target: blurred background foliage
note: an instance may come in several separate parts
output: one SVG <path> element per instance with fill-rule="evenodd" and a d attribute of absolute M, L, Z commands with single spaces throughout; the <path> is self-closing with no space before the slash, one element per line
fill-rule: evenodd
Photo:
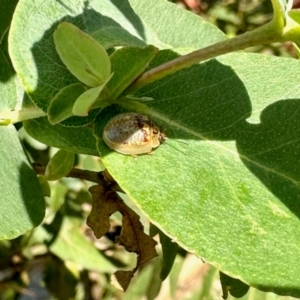
<path fill-rule="evenodd" d="M 136 260 L 136 256 L 127 252 L 121 247 L 114 243 L 115 237 L 120 233 L 121 215 L 115 213 L 111 218 L 111 231 L 105 237 L 98 240 L 94 237 L 92 230 L 86 225 L 86 219 L 91 209 L 91 197 L 88 190 L 91 184 L 77 179 L 67 178 L 56 182 L 51 182 L 51 197 L 46 198 L 47 207 L 46 216 L 42 225 L 28 233 L 13 240 L 0 241 L 0 300 L 59 299 L 63 300 L 72 299 L 80 300 L 115 299 L 132 300 L 137 299 L 176 299 L 180 300 L 221 299 L 223 294 L 218 270 L 180 248 L 170 274 L 166 280 L 161 282 L 159 275 L 162 264 L 161 248 L 157 236 L 158 245 L 157 249 L 159 256 L 151 261 L 140 269 L 125 294 L 111 282 L 111 274 L 120 269 L 132 269 Z M 200 16 L 215 25 L 230 37 L 246 32 L 264 24 L 272 18 L 272 6 L 270 0 L 172 0 L 172 2 Z M 18 126 L 21 139 L 32 161 L 42 165 L 46 165 L 57 149 L 50 148 L 34 140 L 26 134 L 24 130 Z M 264 45 L 247 51 L 257 52 L 288 57 L 297 57 L 291 44 Z M 76 167 L 97 172 L 104 169 L 99 158 L 81 155 L 76 157 Z M 266 293 L 250 288 L 247 294 L 239 299 L 292 299 L 289 297 L 283 297 L 270 293 Z M 125 195 L 120 195 L 128 206 L 138 212 L 138 210 Z M 149 230 L 149 222 L 140 214 L 147 233 Z M 1 42 L 2 47 L 6 48 L 6 34 Z M 294 1 L 294 8 L 300 8 L 300 1 Z M 229 295 L 228 299 L 236 299 Z"/>
<path fill-rule="evenodd" d="M 232 37 L 254 29 L 266 23 L 271 20 L 273 11 L 271 0 L 171 0 L 170 2 L 176 3 L 178 5 L 197 14 L 207 21 L 215 25 L 228 36 Z M 291 43 L 280 44 L 280 43 L 269 45 L 263 45 L 248 49 L 245 51 L 256 52 L 285 57 L 297 57 L 297 54 Z M 293 8 L 300 8 L 300 0 L 294 0 Z"/>

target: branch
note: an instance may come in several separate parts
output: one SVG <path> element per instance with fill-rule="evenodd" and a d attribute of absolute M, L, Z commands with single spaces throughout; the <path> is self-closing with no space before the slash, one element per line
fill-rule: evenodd
<path fill-rule="evenodd" d="M 282 41 L 282 37 L 280 32 L 275 31 L 276 26 L 275 21 L 270 21 L 269 23 L 261 27 L 233 38 L 224 40 L 214 44 L 179 57 L 156 67 L 146 72 L 134 81 L 133 84 L 124 91 L 123 95 L 132 94 L 139 89 L 150 83 L 151 83 L 169 75 L 203 61 L 222 55 L 232 52 L 263 44 L 267 44 L 275 42 Z"/>
<path fill-rule="evenodd" d="M 104 186 L 108 186 L 112 183 L 106 180 L 102 173 L 103 172 L 98 172 L 86 170 L 79 169 L 77 168 L 73 168 L 66 176 L 66 177 L 75 178 L 92 182 L 97 183 Z M 37 175 L 44 175 L 46 167 L 36 163 L 35 163 L 32 166 Z"/>

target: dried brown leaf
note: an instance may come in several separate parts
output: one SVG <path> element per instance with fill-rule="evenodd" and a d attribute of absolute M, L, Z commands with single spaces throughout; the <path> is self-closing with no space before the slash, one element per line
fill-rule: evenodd
<path fill-rule="evenodd" d="M 117 242 L 125 247 L 126 250 L 130 252 L 134 252 L 138 254 L 138 265 L 141 265 L 147 262 L 151 259 L 158 255 L 157 254 L 155 249 L 156 243 L 149 235 L 145 234 L 143 229 L 143 225 L 141 224 L 139 216 L 132 210 L 123 203 L 124 206 L 122 214 L 123 214 L 122 229 L 121 233 L 119 237 L 117 237 Z"/>
<path fill-rule="evenodd" d="M 116 238 L 116 242 L 123 246 L 129 252 L 133 252 L 138 255 L 137 264 L 133 270 L 129 271 L 118 271 L 114 274 L 117 280 L 125 292 L 137 268 L 151 259 L 158 255 L 155 250 L 156 243 L 150 236 L 144 233 L 143 226 L 140 221 L 140 217 L 119 198 L 116 192 L 106 190 L 103 186 L 98 185 L 90 188 L 93 200 L 93 205 L 92 210 L 88 218 L 87 223 L 93 230 L 96 237 L 99 238 L 109 231 L 110 227 L 110 223 L 109 216 L 118 211 L 123 215 L 122 224 L 122 229 L 120 235 Z"/>
<path fill-rule="evenodd" d="M 101 238 L 104 234 L 108 232 L 110 228 L 110 221 L 109 219 L 110 215 L 117 211 L 118 211 L 118 205 L 112 201 L 107 197 L 107 191 L 103 186 L 99 185 L 94 185 L 89 190 L 91 194 L 93 199 L 93 203 L 91 212 L 87 219 L 87 225 L 91 227 L 94 233 L 97 238 Z"/>
<path fill-rule="evenodd" d="M 124 291 L 126 291 L 129 285 L 132 278 L 133 278 L 135 271 L 136 273 L 136 268 L 130 271 L 126 271 L 120 270 L 114 273 L 114 275 L 113 275 L 120 286 L 123 290 Z M 113 279 L 112 280 L 113 282 Z"/>

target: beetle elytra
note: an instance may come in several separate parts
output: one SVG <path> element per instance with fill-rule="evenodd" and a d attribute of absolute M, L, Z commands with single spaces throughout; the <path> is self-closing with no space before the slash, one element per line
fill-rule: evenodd
<path fill-rule="evenodd" d="M 110 119 L 104 128 L 103 133 L 103 139 L 107 146 L 113 150 L 123 154 L 132 155 L 150 153 L 153 148 L 157 148 L 165 139 L 165 135 L 157 125 L 145 115 L 138 113 L 131 112 L 129 113 L 122 113 Z"/>

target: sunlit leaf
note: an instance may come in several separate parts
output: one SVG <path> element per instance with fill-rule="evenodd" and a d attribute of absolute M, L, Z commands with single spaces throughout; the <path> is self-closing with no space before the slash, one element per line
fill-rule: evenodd
<path fill-rule="evenodd" d="M 104 83 L 105 80 L 109 77 L 111 69 L 110 61 L 108 55 L 103 47 L 89 35 L 85 33 L 77 27 L 70 23 L 64 22 L 59 24 L 54 33 L 54 38 L 56 49 L 61 59 L 70 71 L 78 80 L 91 87 L 95 87 Z"/>
<path fill-rule="evenodd" d="M 18 135 L 14 127 L 10 126 L 0 126 L 0 162 L 1 166 L 0 170 L 0 188 L 1 192 L 0 203 L 1 208 L 0 213 L 0 239 L 12 239 L 30 230 L 41 223 L 45 212 L 45 205 L 43 196 L 38 179 L 30 165 L 27 157 L 20 143 Z"/>
<path fill-rule="evenodd" d="M 99 107 L 102 103 L 104 107 L 107 104 L 101 98 L 99 102 L 97 99 L 104 88 L 106 88 L 107 83 L 113 75 L 112 73 L 103 84 L 99 86 L 92 88 L 89 89 L 82 94 L 77 98 L 75 103 L 72 109 L 72 113 L 75 115 L 80 116 L 87 116 L 89 111 L 95 104 L 95 103 L 99 104 L 96 106 Z"/>

